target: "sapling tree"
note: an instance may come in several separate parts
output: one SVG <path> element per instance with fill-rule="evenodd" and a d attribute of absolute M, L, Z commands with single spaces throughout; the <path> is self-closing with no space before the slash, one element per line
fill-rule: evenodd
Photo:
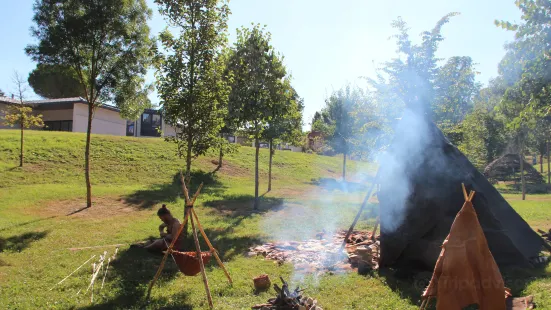
<path fill-rule="evenodd" d="M 225 78 L 225 63 L 223 55 L 223 49 L 227 41 L 227 22 L 229 9 L 226 1 L 214 0 L 187 0 L 183 1 L 165 0 L 156 0 L 162 14 L 178 33 L 175 37 L 168 29 L 159 35 L 165 53 L 157 55 L 158 67 L 157 75 L 158 89 L 166 119 L 176 130 L 176 137 L 167 138 L 176 143 L 179 155 L 186 158 L 185 182 L 189 182 L 190 178 L 192 159 L 205 153 L 217 144 L 226 112 L 225 106 L 230 91 Z"/>
<path fill-rule="evenodd" d="M 85 209 L 92 206 L 92 199 L 90 173 L 90 146 L 93 118 L 96 110 L 102 103 L 111 102 L 120 107 L 122 116 L 131 119 L 136 119 L 150 103 L 146 96 L 140 95 L 148 90 L 144 86 L 144 77 L 150 64 L 152 53 L 155 47 L 150 37 L 147 21 L 152 15 L 145 0 L 35 0 L 34 8 L 33 26 L 31 32 L 38 42 L 27 46 L 26 53 L 40 65 L 58 65 L 67 67 L 76 73 L 88 106 L 86 142 L 85 147 L 85 179 L 87 192 Z"/>
<path fill-rule="evenodd" d="M 41 114 L 35 115 L 31 107 L 24 104 L 24 97 L 27 90 L 25 82 L 17 72 L 14 73 L 12 80 L 16 90 L 18 103 L 10 105 L 7 112 L 4 116 L 4 121 L 7 126 L 20 128 L 20 167 L 23 167 L 24 159 L 24 130 L 30 128 L 39 128 L 44 126 Z"/>
<path fill-rule="evenodd" d="M 255 192 L 254 209 L 258 209 L 259 203 L 259 177 L 258 164 L 260 141 L 263 132 L 267 127 L 269 122 L 273 115 L 273 111 L 281 102 L 278 97 L 278 93 L 282 88 L 286 74 L 286 70 L 280 55 L 276 53 L 270 42 L 271 35 L 259 26 L 255 25 L 251 29 L 243 28 L 238 30 L 238 37 L 228 63 L 228 67 L 233 74 L 232 86 L 228 109 L 231 116 L 237 120 L 238 127 L 249 135 L 255 142 Z"/>

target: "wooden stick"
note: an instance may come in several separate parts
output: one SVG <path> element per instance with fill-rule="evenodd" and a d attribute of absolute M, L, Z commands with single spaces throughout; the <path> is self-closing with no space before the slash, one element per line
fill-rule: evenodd
<path fill-rule="evenodd" d="M 468 201 L 468 197 L 466 189 L 464 183 L 461 183 L 462 187 L 463 194 L 465 202 L 466 201 Z"/>
<path fill-rule="evenodd" d="M 68 278 L 82 267 L 96 256 L 97 255 L 94 255 L 86 261 L 72 272 L 67 276 L 59 282 L 54 285 L 50 290 L 50 291 L 53 290 L 54 287 L 60 284 L 66 280 Z"/>
<path fill-rule="evenodd" d="M 74 251 L 80 250 L 91 249 L 107 247 L 118 247 L 127 245 L 129 244 L 111 244 L 109 245 L 90 246 L 88 247 L 70 248 L 67 248 L 67 250 Z"/>
<path fill-rule="evenodd" d="M 368 202 L 368 201 L 372 194 L 372 192 L 378 180 L 379 173 L 378 171 L 372 183 L 367 195 L 366 195 L 362 204 L 352 224 L 346 234 L 340 249 L 339 252 L 343 251 L 346 245 L 347 241 L 350 236 L 362 213 Z"/>
<path fill-rule="evenodd" d="M 215 257 L 216 261 L 217 261 L 219 266 L 221 267 L 229 281 L 230 284 L 234 283 L 233 282 L 231 277 L 229 273 L 226 269 L 218 254 L 217 250 L 214 248 L 207 236 L 204 230 L 194 209 L 192 209 L 192 212 L 198 227 L 209 248 Z"/>
<path fill-rule="evenodd" d="M 182 172 L 180 169 L 180 179 L 182 184 L 182 188 L 184 193 L 184 197 L 187 207 L 187 205 L 190 200 L 189 193 L 187 188 L 185 184 L 185 180 Z"/>
<path fill-rule="evenodd" d="M 187 223 L 189 216 L 189 211 L 186 210 L 185 215 L 184 221 L 180 226 L 180 227 L 178 231 L 171 242 L 169 247 L 164 255 L 160 265 L 154 277 L 149 286 L 148 291 L 146 298 L 147 301 L 149 299 L 152 288 L 155 283 L 160 275 L 163 269 L 167 259 L 168 255 L 171 254 L 173 248 L 176 241 L 181 233 L 182 233 L 183 229 Z"/>
<path fill-rule="evenodd" d="M 202 277 L 204 284 L 206 292 L 209 305 L 212 310 L 213 308 L 213 303 L 212 298 L 209 287 L 208 281 L 205 270 L 204 265 L 202 258 L 200 246 L 199 242 L 196 228 L 194 222 L 193 216 L 191 216 L 190 219 L 195 245 L 196 246 L 197 258 L 199 261 Z"/>
<path fill-rule="evenodd" d="M 470 195 L 469 196 L 469 201 L 473 201 L 472 200 L 476 192 L 475 191 L 471 191 Z"/>
<path fill-rule="evenodd" d="M 191 204 L 193 206 L 204 184 L 205 183 L 201 183 L 195 194 L 192 199 Z"/>
<path fill-rule="evenodd" d="M 374 228 L 372 232 L 371 239 L 374 240 L 375 240 L 375 237 L 376 233 L 379 223 L 380 219 L 379 216 L 377 216 Z"/>

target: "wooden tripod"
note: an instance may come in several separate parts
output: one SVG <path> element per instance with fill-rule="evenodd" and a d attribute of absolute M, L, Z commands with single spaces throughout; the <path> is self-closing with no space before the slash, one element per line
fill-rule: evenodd
<path fill-rule="evenodd" d="M 187 231 L 187 225 L 188 219 L 191 223 L 192 231 L 197 254 L 197 258 L 199 262 L 203 281 L 205 288 L 209 305 L 212 310 L 213 304 L 207 277 L 206 274 L 203 261 L 201 255 L 201 251 L 197 231 L 197 227 L 215 258 L 218 264 L 223 270 L 230 284 L 232 283 L 231 277 L 220 258 L 216 249 L 213 247 L 204 230 L 194 209 L 194 204 L 203 186 L 202 182 L 194 196 L 190 198 L 189 193 L 184 180 L 183 175 L 180 171 L 180 178 L 182 185 L 182 189 L 184 193 L 185 205 L 185 213 L 184 220 L 181 224 L 178 231 L 172 240 L 168 248 L 154 277 L 149 286 L 146 300 L 149 300 L 152 288 L 160 275 L 163 269 L 168 256 L 172 254 L 174 245 L 185 227 Z"/>

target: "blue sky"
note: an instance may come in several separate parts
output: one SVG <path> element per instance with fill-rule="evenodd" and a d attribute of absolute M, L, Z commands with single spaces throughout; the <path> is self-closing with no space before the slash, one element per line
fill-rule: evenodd
<path fill-rule="evenodd" d="M 348 83 L 365 86 L 361 76 L 374 76 L 376 64 L 391 59 L 395 54 L 395 43 L 388 38 L 396 32 L 389 24 L 400 15 L 409 25 L 411 37 L 417 41 L 422 30 L 430 30 L 441 17 L 450 12 L 461 12 L 442 31 L 446 39 L 441 44 L 438 56 L 444 58 L 455 56 L 471 56 L 477 65 L 478 81 L 485 83 L 497 74 L 497 65 L 504 53 L 503 45 L 513 39 L 513 33 L 494 27 L 494 19 L 520 21 L 520 13 L 512 0 L 453 0 L 395 0 L 391 1 L 355 0 L 339 1 L 319 0 L 234 0 L 229 2 L 232 13 L 229 20 L 230 43 L 234 41 L 236 28 L 254 23 L 264 24 L 271 33 L 274 47 L 285 56 L 285 64 L 292 75 L 295 88 L 305 101 L 304 121 L 306 126 L 315 112 L 322 108 L 327 95 Z M 23 52 L 24 47 L 34 41 L 29 32 L 32 22 L 32 0 L 0 0 L 0 7 L 3 17 L 0 21 L 0 89 L 9 94 L 14 89 L 10 79 L 14 69 L 25 76 L 36 66 Z M 152 0 L 147 1 L 155 13 L 150 23 L 154 35 L 166 27 Z M 153 103 L 159 103 L 155 93 L 151 97 Z M 28 98 L 38 98 L 31 91 Z"/>

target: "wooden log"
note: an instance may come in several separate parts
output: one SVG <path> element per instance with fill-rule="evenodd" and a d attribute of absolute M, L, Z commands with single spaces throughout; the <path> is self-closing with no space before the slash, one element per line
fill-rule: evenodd
<path fill-rule="evenodd" d="M 196 228 L 194 222 L 193 215 L 190 219 L 195 245 L 196 246 L 197 258 L 199 262 L 203 281 L 205 288 L 209 305 L 210 308 L 213 309 L 213 303 L 207 278 L 201 254 L 201 251 L 199 242 Z"/>
<path fill-rule="evenodd" d="M 213 255 L 214 255 L 217 262 L 220 267 L 221 267 L 225 274 L 228 279 L 229 283 L 232 284 L 233 282 L 231 277 L 229 273 L 226 269 L 218 254 L 217 250 L 214 248 L 207 236 L 201 224 L 195 211 L 192 208 L 192 212 L 195 219 L 197 223 L 198 228 L 206 242 Z"/>

